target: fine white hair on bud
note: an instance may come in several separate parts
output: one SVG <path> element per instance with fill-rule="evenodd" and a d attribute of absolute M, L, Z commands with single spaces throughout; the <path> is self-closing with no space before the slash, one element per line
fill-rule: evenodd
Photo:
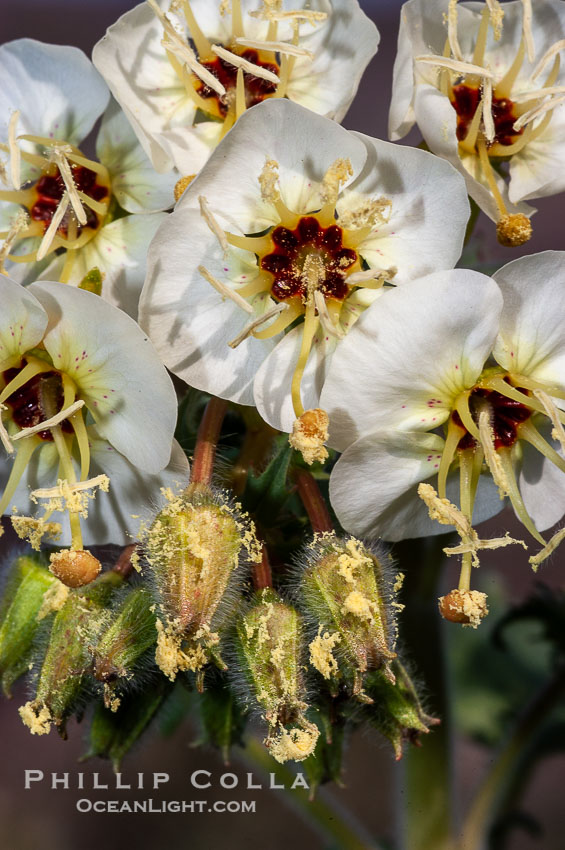
<path fill-rule="evenodd" d="M 386 551 L 369 549 L 365 544 L 353 537 L 341 537 L 333 532 L 315 535 L 312 541 L 305 547 L 296 563 L 294 575 L 294 598 L 304 615 L 309 639 L 309 661 L 312 668 L 330 682 L 330 688 L 335 692 L 341 679 L 360 701 L 371 701 L 364 688 L 364 677 L 368 671 L 379 670 L 393 683 L 394 677 L 391 663 L 396 657 L 396 616 L 401 606 L 395 599 L 401 584 L 400 576 L 394 576 L 392 560 Z"/>
<path fill-rule="evenodd" d="M 147 574 L 151 582 L 156 608 L 157 647 L 156 654 L 157 665 L 169 679 L 174 680 L 180 671 L 196 672 L 199 689 L 203 686 L 204 667 L 213 660 L 220 669 L 226 669 L 219 652 L 220 633 L 240 594 L 241 589 L 248 576 L 248 563 L 260 560 L 261 555 L 253 524 L 239 506 L 231 501 L 226 493 L 195 483 L 179 496 L 165 492 L 166 505 L 142 534 L 142 546 Z"/>
<path fill-rule="evenodd" d="M 319 735 L 319 728 L 307 718 L 308 705 L 304 675 L 304 650 L 302 621 L 298 611 L 269 587 L 257 592 L 246 611 L 237 618 L 232 650 L 236 663 L 230 666 L 230 672 L 235 689 L 243 705 L 259 714 L 267 724 L 268 731 L 265 743 L 273 757 L 280 762 L 305 760 L 314 752 Z"/>

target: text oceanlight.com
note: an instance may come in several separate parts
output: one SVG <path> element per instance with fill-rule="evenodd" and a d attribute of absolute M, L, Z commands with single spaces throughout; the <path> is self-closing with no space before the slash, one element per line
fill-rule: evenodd
<path fill-rule="evenodd" d="M 205 801 L 201 800 L 181 801 L 175 800 L 165 801 L 149 799 L 128 801 L 122 800 L 92 800 L 84 798 L 77 800 L 76 810 L 83 813 L 147 813 L 256 813 L 256 801 Z"/>

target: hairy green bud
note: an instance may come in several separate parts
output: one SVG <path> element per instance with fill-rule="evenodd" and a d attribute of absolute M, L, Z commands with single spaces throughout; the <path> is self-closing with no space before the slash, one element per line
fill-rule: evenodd
<path fill-rule="evenodd" d="M 364 676 L 368 670 L 380 670 L 394 683 L 391 661 L 397 656 L 394 650 L 396 635 L 394 588 L 390 587 L 382 558 L 374 554 L 359 541 L 352 537 L 340 537 L 333 533 L 318 534 L 307 548 L 305 565 L 299 568 L 296 599 L 308 619 L 312 638 L 309 645 L 310 663 L 325 679 L 335 681 L 342 675 L 353 680 L 353 694 L 362 701 L 371 701 L 363 689 Z"/>
<path fill-rule="evenodd" d="M 149 592 L 141 586 L 129 591 L 110 614 L 109 623 L 100 636 L 93 653 L 94 657 L 93 673 L 95 678 L 104 684 L 104 703 L 106 708 L 116 712 L 120 704 L 120 699 L 116 694 L 117 689 L 133 678 L 135 666 L 141 657 L 155 644 L 156 637 L 154 608 Z"/>
<path fill-rule="evenodd" d="M 391 742 L 397 761 L 402 757 L 403 745 L 406 741 L 417 743 L 420 734 L 427 734 L 430 730 L 430 726 L 436 725 L 441 721 L 426 714 L 423 709 L 415 686 L 404 667 L 397 660 L 393 665 L 396 680 L 394 684 L 380 672 L 370 673 L 366 679 L 366 689 L 374 703 L 364 709 L 366 719 Z"/>
<path fill-rule="evenodd" d="M 35 698 L 18 709 L 22 720 L 33 734 L 48 734 L 53 723 L 63 735 L 65 722 L 77 705 L 87 684 L 87 675 L 92 663 L 91 648 L 106 622 L 108 614 L 106 607 L 114 590 L 124 581 L 116 572 L 111 571 L 103 574 L 93 582 L 80 590 L 70 590 L 63 605 L 54 617 L 45 653 L 36 677 Z"/>
<path fill-rule="evenodd" d="M 16 559 L 12 565 L 2 596 L 0 607 L 0 678 L 5 695 L 9 697 L 12 684 L 28 670 L 31 661 L 33 641 L 43 618 L 54 610 L 59 602 L 63 603 L 66 596 L 66 590 L 55 577 L 34 557 L 23 556 Z"/>
<path fill-rule="evenodd" d="M 152 576 L 157 602 L 157 641 L 156 662 L 168 679 L 174 680 L 179 671 L 196 671 L 198 686 L 202 688 L 203 668 L 212 659 L 222 670 L 226 667 L 219 654 L 220 630 L 233 604 L 238 589 L 246 577 L 246 560 L 260 560 L 260 548 L 255 536 L 253 523 L 223 495 L 201 485 L 195 485 L 180 496 L 170 495 L 168 503 L 144 534 L 145 557 Z"/>
<path fill-rule="evenodd" d="M 248 611 L 237 620 L 237 639 L 236 648 L 248 689 L 243 698 L 248 700 L 250 690 L 253 702 L 259 706 L 269 727 L 266 743 L 275 759 L 280 762 L 290 760 L 303 761 L 314 751 L 319 734 L 317 726 L 307 720 L 305 713 L 307 709 L 302 672 L 302 629 L 299 614 L 294 608 L 287 604 L 271 589 L 265 589 L 258 593 Z"/>

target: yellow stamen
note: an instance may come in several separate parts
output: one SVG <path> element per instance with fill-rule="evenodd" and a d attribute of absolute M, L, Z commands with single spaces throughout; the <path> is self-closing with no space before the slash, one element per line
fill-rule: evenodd
<path fill-rule="evenodd" d="M 19 190 L 21 186 L 21 178 L 20 174 L 21 162 L 21 153 L 17 143 L 16 134 L 17 124 L 19 120 L 20 114 L 19 110 L 15 110 L 10 117 L 8 128 L 8 143 L 10 155 L 10 173 L 12 184 L 15 190 Z"/>
<path fill-rule="evenodd" d="M 69 199 L 66 191 L 63 195 L 55 213 L 52 218 L 48 228 L 43 237 L 37 253 L 37 259 L 41 260 L 49 253 L 50 249 L 54 248 L 53 244 L 57 231 L 68 208 L 69 204 Z"/>
<path fill-rule="evenodd" d="M 209 206 L 206 198 L 202 194 L 198 198 L 200 208 L 200 212 L 206 223 L 211 231 L 217 239 L 225 257 L 228 254 L 229 246 L 226 234 L 213 214 Z"/>
<path fill-rule="evenodd" d="M 494 36 L 496 41 L 500 40 L 502 32 L 502 25 L 504 14 L 504 12 L 500 5 L 499 0 L 486 0 L 487 5 L 490 13 L 491 24 L 493 28 Z"/>
<path fill-rule="evenodd" d="M 297 318 L 302 315 L 302 305 L 296 298 L 294 302 L 288 305 L 288 311 L 284 311 L 265 331 L 254 331 L 253 336 L 257 339 L 267 339 L 272 338 L 282 332 Z"/>
<path fill-rule="evenodd" d="M 84 406 L 84 400 L 78 400 L 68 407 L 48 419 L 33 426 L 22 429 L 11 437 L 14 442 L 49 429 L 59 424 L 66 419 L 71 417 L 77 411 Z"/>
<path fill-rule="evenodd" d="M 3 243 L 0 247 L 0 274 L 5 273 L 4 268 L 5 261 L 9 256 L 12 249 L 17 240 L 22 236 L 25 230 L 27 230 L 30 220 L 26 211 L 20 210 L 13 220 L 9 231 Z"/>
<path fill-rule="evenodd" d="M 447 435 L 440 463 L 438 474 L 438 491 L 440 498 L 446 498 L 446 487 L 447 477 L 459 443 L 465 431 L 450 418 L 448 428 Z"/>
<path fill-rule="evenodd" d="M 445 68 L 462 75 L 472 75 L 480 77 L 482 79 L 494 79 L 494 74 L 488 69 L 469 63 L 463 62 L 447 57 L 442 57 L 435 55 L 422 55 L 415 57 L 415 61 L 427 64 L 435 65 L 441 68 Z"/>
<path fill-rule="evenodd" d="M 235 67 L 241 69 L 245 72 L 259 78 L 278 84 L 280 81 L 279 77 L 273 72 L 261 66 L 255 64 L 219 45 L 212 45 L 212 49 L 213 53 Z"/>
<path fill-rule="evenodd" d="M 221 97 L 225 95 L 226 90 L 222 83 L 209 71 L 203 65 L 199 63 L 194 53 L 187 44 L 164 39 L 162 43 L 167 52 L 179 59 L 183 66 L 185 66 L 203 82 L 207 86 L 217 93 Z"/>
<path fill-rule="evenodd" d="M 508 493 L 509 485 L 505 475 L 504 468 L 501 462 L 499 454 L 495 448 L 494 437 L 494 432 L 491 423 L 491 410 L 486 403 L 479 412 L 478 423 L 479 428 L 480 442 L 485 455 L 485 459 L 491 473 L 494 482 L 499 489 L 500 497 L 502 500 Z"/>
<path fill-rule="evenodd" d="M 483 110 L 482 110 L 484 126 L 484 130 L 487 141 L 490 143 L 494 142 L 496 136 L 496 132 L 492 112 L 492 97 L 493 93 L 492 84 L 492 80 L 486 79 L 483 85 Z"/>
<path fill-rule="evenodd" d="M 34 377 L 42 372 L 52 371 L 53 367 L 45 361 L 29 358 L 29 362 L 26 365 L 3 389 L 0 393 L 0 404 L 4 403 L 9 397 Z"/>
<path fill-rule="evenodd" d="M 342 339 L 344 336 L 344 332 L 339 326 L 334 323 L 329 313 L 324 296 L 318 289 L 314 293 L 314 301 L 322 327 L 326 334 L 330 335 L 338 339 Z"/>
<path fill-rule="evenodd" d="M 318 22 L 324 21 L 328 17 L 327 13 L 307 9 L 283 11 L 274 10 L 264 7 L 261 10 L 248 12 L 251 17 L 262 18 L 277 22 L 291 20 L 289 21 L 298 22 L 302 21 L 307 22 L 313 25 Z"/>
<path fill-rule="evenodd" d="M 536 555 L 529 558 L 529 562 L 535 572 L 537 572 L 539 565 L 549 557 L 557 548 L 565 538 L 565 527 L 555 533 L 545 547 Z"/>
<path fill-rule="evenodd" d="M 565 450 L 565 431 L 560 416 L 559 412 L 555 404 L 551 398 L 544 390 L 534 389 L 534 395 L 540 402 L 544 408 L 553 426 L 552 437 L 560 443 L 561 447 Z"/>
<path fill-rule="evenodd" d="M 5 451 L 9 454 L 11 454 L 15 451 L 11 440 L 2 420 L 2 412 L 8 409 L 4 404 L 0 404 L 0 441 L 4 447 Z"/>
<path fill-rule="evenodd" d="M 542 88 L 537 90 L 518 94 L 512 97 L 515 103 L 521 103 L 533 100 L 539 100 L 549 96 L 565 93 L 565 86 L 554 86 L 552 87 Z"/>
<path fill-rule="evenodd" d="M 504 474 L 506 484 L 509 498 L 516 513 L 521 522 L 534 538 L 543 545 L 545 545 L 545 541 L 536 528 L 526 509 L 518 487 L 511 456 L 511 449 L 503 448 L 499 448 L 498 453 Z"/>
<path fill-rule="evenodd" d="M 285 311 L 289 309 L 287 303 L 279 303 L 265 313 L 248 324 L 238 336 L 228 343 L 229 347 L 233 349 L 237 348 L 243 341 L 253 334 L 254 330 L 259 327 L 267 321 Z"/>
<path fill-rule="evenodd" d="M 449 5 L 447 14 L 448 30 L 448 39 L 452 54 L 455 59 L 461 62 L 463 61 L 463 57 L 458 38 L 458 13 L 457 4 L 458 0 L 449 0 Z"/>
<path fill-rule="evenodd" d="M 232 0 L 232 34 L 234 38 L 243 37 L 244 35 L 244 29 L 242 17 L 241 0 Z"/>
<path fill-rule="evenodd" d="M 559 106 L 565 103 L 565 96 L 553 98 L 521 115 L 516 121 L 513 126 L 514 131 L 519 131 L 521 128 L 534 121 L 546 113 L 552 111 Z"/>
<path fill-rule="evenodd" d="M 483 116 L 485 100 L 483 95 L 478 105 L 465 137 L 459 144 L 460 148 L 469 153 L 474 154 Z"/>
<path fill-rule="evenodd" d="M 562 39 L 553 44 L 546 52 L 541 59 L 532 74 L 532 81 L 538 78 L 541 74 L 553 57 L 559 58 L 558 54 L 565 49 L 565 39 Z"/>
<path fill-rule="evenodd" d="M 239 307 L 249 314 L 253 314 L 254 310 L 252 306 L 233 289 L 213 276 L 204 266 L 200 265 L 198 268 L 199 273 L 204 277 L 223 298 L 228 298 L 234 302 Z"/>
<path fill-rule="evenodd" d="M 305 410 L 302 404 L 301 395 L 301 382 L 311 349 L 314 336 L 318 328 L 319 322 L 316 312 L 314 299 L 312 297 L 306 305 L 305 318 L 302 333 L 302 340 L 300 354 L 293 375 L 291 389 L 291 395 L 295 414 L 298 419 L 304 414 Z"/>
<path fill-rule="evenodd" d="M 246 97 L 244 75 L 243 69 L 240 67 L 237 72 L 236 87 L 235 112 L 236 120 L 240 118 L 246 110 Z"/>
<path fill-rule="evenodd" d="M 533 63 L 535 59 L 535 47 L 532 29 L 532 9 L 531 0 L 522 0 L 523 10 L 523 29 L 524 39 L 526 46 L 529 63 Z"/>
<path fill-rule="evenodd" d="M 304 48 L 288 42 L 274 41 L 264 41 L 245 38 L 236 38 L 235 43 L 242 46 L 260 50 L 270 51 L 278 53 L 282 55 L 287 55 L 300 57 L 304 56 L 313 59 L 314 55 L 312 52 Z"/>
<path fill-rule="evenodd" d="M 65 154 L 69 151 L 68 146 L 61 145 L 53 148 L 52 153 L 52 158 L 58 168 L 63 181 L 72 207 L 81 225 L 87 224 L 87 218 L 76 188 L 71 168 Z"/>
<path fill-rule="evenodd" d="M 522 37 L 515 59 L 505 75 L 495 88 L 495 95 L 499 98 L 509 98 L 511 93 L 512 88 L 517 78 L 523 63 L 525 55 L 525 45 Z"/>
<path fill-rule="evenodd" d="M 483 11 L 474 51 L 473 58 L 473 65 L 482 66 L 484 62 L 490 19 L 490 13 L 487 7 Z"/>
<path fill-rule="evenodd" d="M 5 488 L 0 503 L 0 516 L 5 513 L 22 477 L 35 450 L 42 442 L 38 437 L 29 441 L 24 442 L 18 446 L 15 459 Z"/>
<path fill-rule="evenodd" d="M 184 0 L 181 4 L 188 29 L 196 47 L 198 54 L 199 60 L 207 60 L 212 58 L 211 43 L 205 35 L 198 24 L 190 5 L 189 0 Z"/>
<path fill-rule="evenodd" d="M 486 179 L 499 211 L 501 219 L 508 217 L 508 212 L 501 193 L 498 187 L 490 162 L 487 150 L 486 142 L 480 139 L 476 142 L 483 174 Z"/>
<path fill-rule="evenodd" d="M 531 422 L 527 422 L 521 423 L 517 430 L 519 438 L 524 440 L 531 444 L 534 448 L 547 458 L 564 473 L 565 471 L 565 460 L 542 436 L 536 428 Z"/>

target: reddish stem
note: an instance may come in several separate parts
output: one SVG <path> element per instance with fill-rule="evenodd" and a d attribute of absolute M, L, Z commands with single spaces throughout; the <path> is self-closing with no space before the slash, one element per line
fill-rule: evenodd
<path fill-rule="evenodd" d="M 313 531 L 319 533 L 330 532 L 334 530 L 332 520 L 324 499 L 321 493 L 317 483 L 311 473 L 303 469 L 295 469 L 293 476 L 298 488 L 298 492 L 308 515 Z"/>
<path fill-rule="evenodd" d="M 222 399 L 212 397 L 207 405 L 198 430 L 197 439 L 191 470 L 191 483 L 209 484 L 211 482 L 216 451 L 224 418 L 228 408 L 228 402 Z"/>
<path fill-rule="evenodd" d="M 267 549 L 265 544 L 262 545 L 262 559 L 260 563 L 255 563 L 253 566 L 253 583 L 255 590 L 260 590 L 272 587 L 272 574 Z"/>

